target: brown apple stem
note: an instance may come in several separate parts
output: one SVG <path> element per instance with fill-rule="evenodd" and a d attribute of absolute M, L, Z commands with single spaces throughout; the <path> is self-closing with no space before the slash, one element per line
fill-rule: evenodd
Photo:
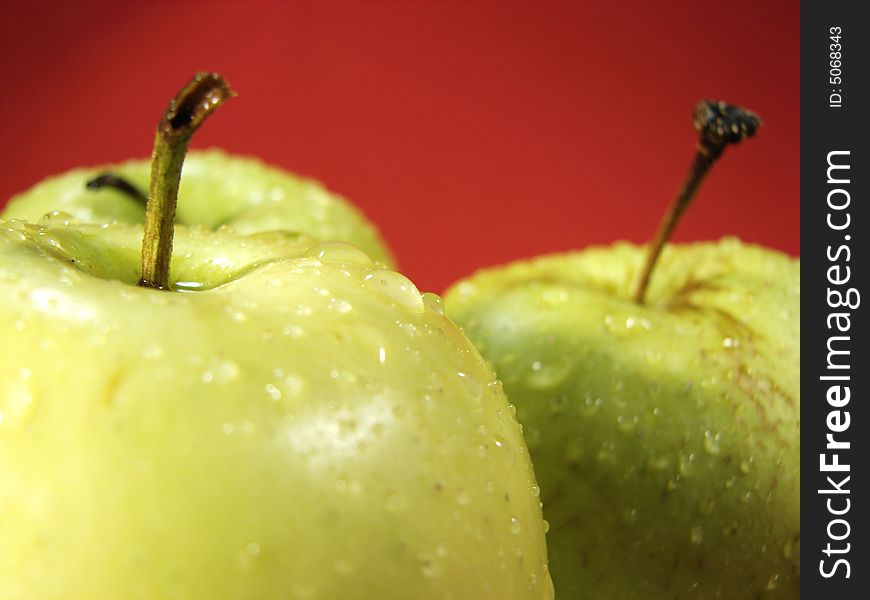
<path fill-rule="evenodd" d="M 634 291 L 634 298 L 637 303 L 643 304 L 652 273 L 664 246 L 668 240 L 686 209 L 695 197 L 699 188 L 713 165 L 729 144 L 735 144 L 754 135 L 760 123 L 759 117 L 748 110 L 719 101 L 702 100 L 696 107 L 693 116 L 693 125 L 699 136 L 695 155 L 687 175 L 676 196 L 669 207 L 649 248 L 646 260 Z"/>
<path fill-rule="evenodd" d="M 193 134 L 211 113 L 235 93 L 221 76 L 215 73 L 199 73 L 170 103 L 158 125 L 153 147 L 149 195 L 147 203 L 141 259 L 141 271 L 140 286 L 161 289 L 169 289 L 170 266 L 177 198 L 183 163 L 189 142 Z"/>
<path fill-rule="evenodd" d="M 105 172 L 86 182 L 86 188 L 94 191 L 106 188 L 113 189 L 131 198 L 144 207 L 147 206 L 147 195 L 135 185 L 128 180 L 112 172 Z"/>

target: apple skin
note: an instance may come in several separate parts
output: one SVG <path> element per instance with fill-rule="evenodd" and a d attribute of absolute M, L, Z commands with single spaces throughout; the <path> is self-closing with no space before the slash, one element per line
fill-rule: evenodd
<path fill-rule="evenodd" d="M 401 274 L 378 268 L 362 251 L 341 242 L 311 246 L 306 238 L 268 233 L 249 235 L 177 226 L 172 272 L 176 288 L 199 291 L 159 291 L 135 286 L 142 227 L 123 224 L 80 224 L 53 217 L 39 225 L 0 220 L 0 530 L 0 597 L 4 600 L 154 600 L 419 599 L 552 599 L 538 489 L 519 426 L 493 373 L 461 331 L 446 318 L 435 295 L 422 294 Z"/>
<path fill-rule="evenodd" d="M 241 235 L 272 230 L 289 230 L 306 234 L 318 239 L 350 242 L 363 250 L 375 261 L 390 267 L 396 263 L 376 228 L 360 211 L 344 198 L 327 190 L 316 181 L 302 178 L 252 158 L 230 155 L 220 150 L 213 149 L 202 151 L 190 151 L 185 159 L 179 193 L 176 221 L 181 224 L 201 225 L 213 230 L 225 224 Z M 1 217 L 34 222 L 51 211 L 63 211 L 81 222 L 115 222 L 144 223 L 144 206 L 114 189 L 88 190 L 84 184 L 106 170 L 121 175 L 147 192 L 149 184 L 150 160 L 130 160 L 116 165 L 76 169 L 48 178 L 10 200 Z"/>
<path fill-rule="evenodd" d="M 800 386 L 800 261 L 729 238 L 720 242 L 666 247 L 643 306 L 632 302 L 631 291 L 646 249 L 626 244 L 546 257 L 485 270 L 454 286 L 445 296 L 448 315 L 459 323 L 500 377 L 524 431 L 541 488 L 548 533 L 550 568 L 559 599 L 723 598 L 799 598 L 800 522 Z"/>

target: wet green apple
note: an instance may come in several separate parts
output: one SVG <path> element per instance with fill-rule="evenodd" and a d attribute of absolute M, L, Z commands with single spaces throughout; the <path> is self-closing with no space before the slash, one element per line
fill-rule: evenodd
<path fill-rule="evenodd" d="M 172 292 L 136 287 L 141 227 L 126 225 L 32 225 L 9 220 L 0 226 L 0 467 L 0 596 L 6 600 L 228 599 L 343 598 L 549 598 L 543 525 L 533 471 L 518 426 L 492 373 L 460 331 L 442 314 L 437 297 L 419 294 L 411 282 L 396 272 L 379 269 L 357 248 L 337 242 L 315 245 L 266 233 L 248 236 L 178 228 Z"/>
<path fill-rule="evenodd" d="M 359 247 L 375 260 L 389 266 L 394 264 L 390 251 L 373 224 L 351 203 L 311 179 L 302 178 L 252 158 L 229 155 L 222 151 L 213 149 L 204 151 L 192 151 L 186 157 L 180 186 L 177 219 L 180 224 L 199 225 L 212 229 L 224 226 L 242 234 L 274 230 L 288 230 L 304 233 L 318 239 L 346 241 Z M 149 160 L 132 160 L 120 164 L 76 169 L 47 179 L 11 199 L 2 216 L 34 222 L 49 212 L 62 211 L 83 222 L 111 222 L 144 223 L 145 209 L 143 202 L 108 186 L 96 190 L 87 188 L 87 183 L 106 172 L 119 176 L 141 190 L 147 190 L 150 172 Z"/>
<path fill-rule="evenodd" d="M 800 262 L 780 253 L 729 238 L 719 242 L 667 246 L 651 280 L 649 274 L 662 245 L 643 248 L 626 243 L 534 259 L 485 270 L 455 285 L 446 295 L 447 310 L 494 367 L 517 411 L 541 486 L 544 514 L 550 525 L 548 549 L 557 598 L 570 599 L 728 598 L 736 599 L 799 597 L 800 486 Z M 678 202 L 690 199 L 717 146 L 716 130 L 733 131 L 714 120 Z M 674 222 L 667 218 L 662 230 L 672 230 Z"/>
<path fill-rule="evenodd" d="M 792 598 L 799 588 L 799 445 L 800 263 L 783 255 L 733 240 L 668 248 L 657 270 L 647 305 L 637 306 L 629 292 L 643 257 L 644 249 L 626 244 L 543 258 L 482 272 L 452 288 L 446 296 L 447 310 L 495 368 L 522 424 L 541 487 L 548 533 L 550 564 L 559 598 Z"/>
<path fill-rule="evenodd" d="M 0 596 L 4 600 L 207 600 L 368 599 L 473 600 L 484 598 L 547 600 L 552 598 L 538 488 L 519 426 L 492 371 L 431 295 L 421 295 L 408 279 L 375 263 L 364 251 L 342 241 L 313 244 L 308 237 L 274 230 L 244 235 L 230 229 L 171 226 L 181 169 L 189 135 L 232 91 L 218 75 L 201 73 L 177 96 L 158 125 L 145 226 L 125 223 L 81 223 L 57 212 L 35 224 L 16 220 L 0 221 L 0 455 Z"/>

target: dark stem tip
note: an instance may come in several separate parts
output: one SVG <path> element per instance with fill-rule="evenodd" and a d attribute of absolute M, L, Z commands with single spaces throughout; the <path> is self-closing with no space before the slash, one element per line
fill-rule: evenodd
<path fill-rule="evenodd" d="M 226 100 L 237 95 L 222 76 L 216 73 L 201 72 L 196 74 L 190 83 L 179 92 L 171 102 L 160 124 L 160 129 L 164 134 L 175 135 L 188 135 L 193 133 L 211 113 Z"/>
<path fill-rule="evenodd" d="M 723 147 L 729 144 L 735 144 L 754 135 L 761 124 L 761 120 L 755 113 L 737 106 L 721 101 L 703 100 L 696 106 L 693 116 L 693 127 L 699 132 L 702 141 L 719 147 Z"/>
<path fill-rule="evenodd" d="M 104 188 L 109 188 L 114 189 L 131 198 L 144 206 L 147 202 L 147 195 L 128 180 L 112 172 L 104 172 L 86 182 L 86 188 L 93 191 L 97 191 Z"/>

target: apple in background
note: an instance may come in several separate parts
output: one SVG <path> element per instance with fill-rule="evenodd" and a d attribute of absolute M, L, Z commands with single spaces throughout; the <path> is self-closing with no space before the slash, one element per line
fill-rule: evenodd
<path fill-rule="evenodd" d="M 377 266 L 362 250 L 339 241 L 313 245 L 305 236 L 272 232 L 250 233 L 170 225 L 184 151 L 191 133 L 231 91 L 217 75 L 199 75 L 173 102 L 158 127 L 146 229 L 127 223 L 81 223 L 56 213 L 39 224 L 0 220 L 0 467 L 0 598 L 7 600 L 141 600 L 432 599 L 552 599 L 539 494 L 520 430 L 494 374 L 460 330 L 446 318 L 436 295 L 421 294 L 404 275 Z M 167 238 L 174 234 L 171 275 Z"/>
<path fill-rule="evenodd" d="M 800 388 L 800 261 L 735 239 L 668 247 L 650 280 L 661 247 L 714 160 L 728 144 L 754 133 L 756 117 L 720 103 L 702 103 L 695 118 L 702 137 L 692 171 L 650 250 L 628 244 L 544 257 L 482 271 L 455 286 L 445 295 L 447 310 L 494 367 L 523 427 L 542 492 L 544 515 L 549 522 L 548 549 L 557 597 L 567 599 L 730 598 L 799 598 L 800 518 Z"/>
<path fill-rule="evenodd" d="M 180 224 L 201 225 L 212 230 L 226 225 L 242 235 L 271 230 L 288 230 L 307 234 L 317 239 L 346 241 L 362 249 L 374 260 L 389 266 L 395 264 L 392 255 L 373 224 L 355 207 L 344 198 L 329 191 L 313 180 L 301 178 L 276 167 L 269 166 L 256 159 L 229 155 L 222 151 L 213 149 L 205 151 L 193 151 L 186 157 L 180 186 L 177 219 Z M 148 190 L 150 163 L 146 160 L 134 160 L 115 165 L 76 169 L 47 179 L 11 199 L 1 216 L 35 222 L 50 211 L 62 211 L 83 222 L 110 222 L 143 223 L 145 216 L 144 200 L 110 186 L 89 190 L 87 184 L 107 172 L 122 178 L 139 190 Z"/>

